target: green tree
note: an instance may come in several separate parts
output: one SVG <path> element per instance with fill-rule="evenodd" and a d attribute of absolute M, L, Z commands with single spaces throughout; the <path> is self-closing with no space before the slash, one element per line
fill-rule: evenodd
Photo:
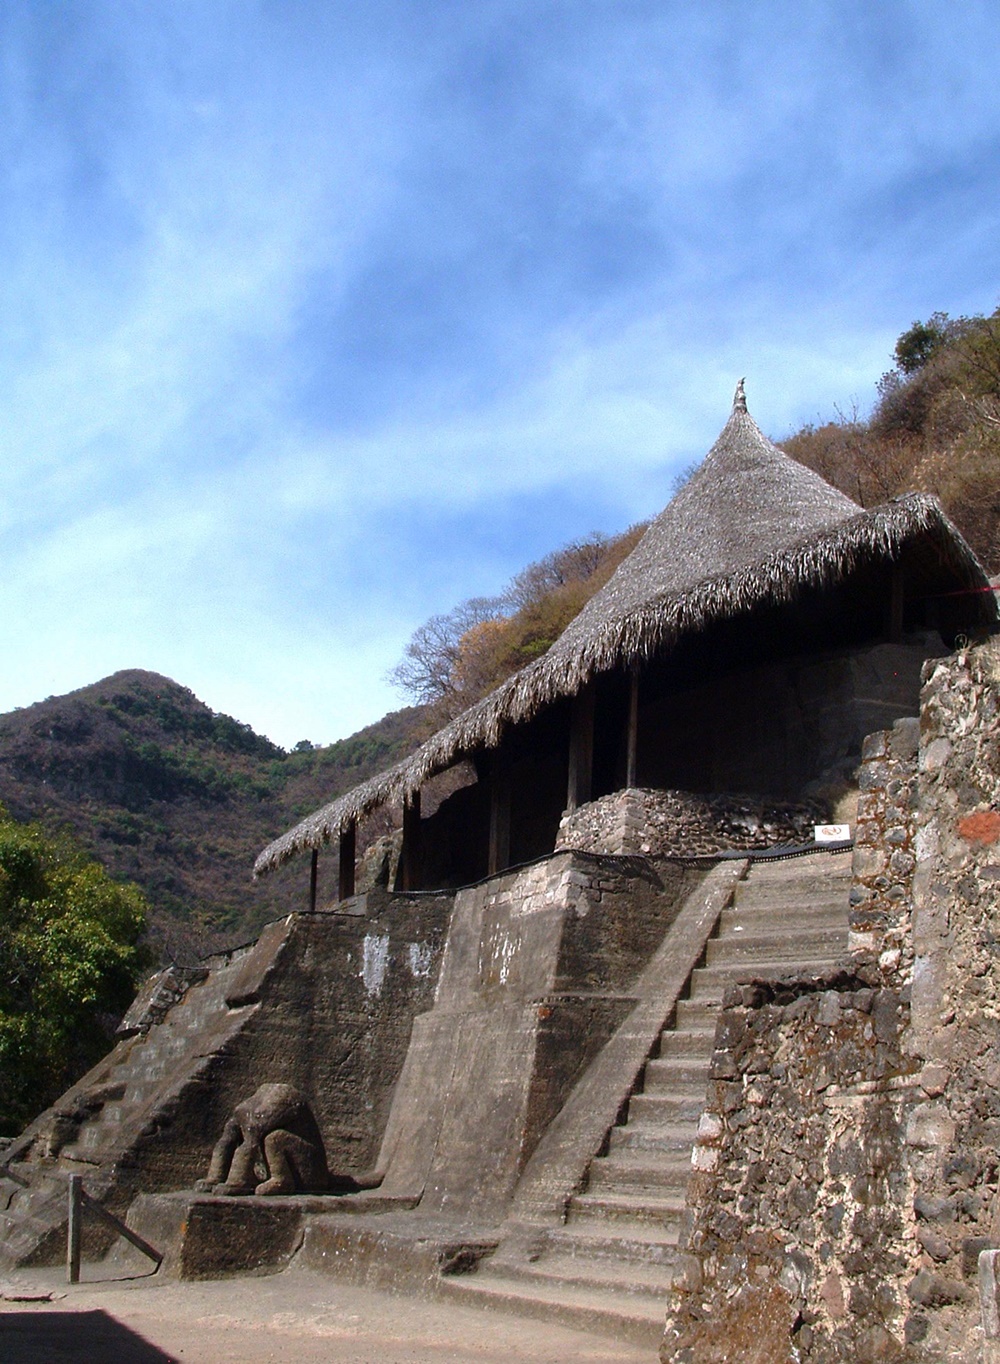
<path fill-rule="evenodd" d="M 894 352 L 894 358 L 898 371 L 904 375 L 910 375 L 923 368 L 948 338 L 950 329 L 948 314 L 936 311 L 926 322 L 916 321 L 897 340 Z"/>
<path fill-rule="evenodd" d="M 147 914 L 146 900 L 135 886 L 113 882 L 99 864 L 90 861 L 66 839 L 48 837 L 37 826 L 17 823 L 0 805 L 0 1135 L 14 1135 L 107 1051 L 113 1026 L 133 997 L 137 980 L 150 963 L 140 941 Z"/>

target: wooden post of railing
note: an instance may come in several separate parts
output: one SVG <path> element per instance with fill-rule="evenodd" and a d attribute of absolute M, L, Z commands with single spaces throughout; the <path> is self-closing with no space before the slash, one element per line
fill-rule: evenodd
<path fill-rule="evenodd" d="M 73 1173 L 69 1178 L 69 1197 L 67 1243 L 67 1279 L 70 1284 L 79 1283 L 81 1254 L 81 1226 L 83 1197 L 82 1176 Z"/>
<path fill-rule="evenodd" d="M 310 912 L 315 912 L 317 905 L 318 869 L 318 851 L 314 849 L 312 853 L 311 861 L 310 882 L 310 903 L 309 901 Z"/>
<path fill-rule="evenodd" d="M 162 1264 L 163 1255 L 84 1190 L 82 1175 L 70 1175 L 68 1192 L 69 1202 L 67 1236 L 67 1276 L 69 1284 L 79 1283 L 81 1256 L 81 1237 L 83 1211 L 88 1208 L 118 1234 L 138 1249 L 141 1253 L 154 1262 L 157 1268 Z"/>

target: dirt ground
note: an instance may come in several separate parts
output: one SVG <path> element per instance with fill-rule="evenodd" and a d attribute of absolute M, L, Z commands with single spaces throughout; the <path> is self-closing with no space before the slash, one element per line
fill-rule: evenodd
<path fill-rule="evenodd" d="M 0 1359 L 5 1364 L 287 1364 L 522 1364 L 656 1364 L 656 1351 L 544 1322 L 348 1286 L 307 1270 L 293 1268 L 281 1274 L 192 1283 L 156 1278 L 66 1285 L 63 1270 L 32 1270 L 0 1281 Z"/>

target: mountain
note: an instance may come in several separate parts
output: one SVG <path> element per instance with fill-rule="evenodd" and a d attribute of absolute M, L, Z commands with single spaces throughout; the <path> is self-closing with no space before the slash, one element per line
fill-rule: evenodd
<path fill-rule="evenodd" d="M 66 829 L 114 875 L 134 881 L 146 892 L 154 909 L 151 936 L 164 955 L 187 959 L 252 938 L 265 921 L 304 905 L 308 892 L 308 864 L 299 861 L 257 884 L 251 881 L 252 862 L 262 846 L 306 813 L 413 750 L 423 733 L 419 706 L 397 711 L 339 743 L 288 753 L 233 718 L 212 711 L 189 690 L 158 674 L 130 669 L 76 691 L 0 716 L 0 800 L 17 819 L 39 820 L 47 829 Z"/>

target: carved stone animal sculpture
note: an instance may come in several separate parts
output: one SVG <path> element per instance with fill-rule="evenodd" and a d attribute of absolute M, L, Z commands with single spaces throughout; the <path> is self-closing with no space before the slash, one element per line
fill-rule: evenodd
<path fill-rule="evenodd" d="M 328 1171 L 322 1137 L 308 1101 L 300 1091 L 287 1084 L 273 1083 L 261 1085 L 252 1097 L 236 1106 L 213 1153 L 207 1177 L 197 1183 L 196 1188 L 226 1195 L 244 1195 L 254 1193 L 259 1196 L 329 1191 L 333 1182 Z M 265 1166 L 269 1178 L 257 1184 L 256 1168 Z"/>

